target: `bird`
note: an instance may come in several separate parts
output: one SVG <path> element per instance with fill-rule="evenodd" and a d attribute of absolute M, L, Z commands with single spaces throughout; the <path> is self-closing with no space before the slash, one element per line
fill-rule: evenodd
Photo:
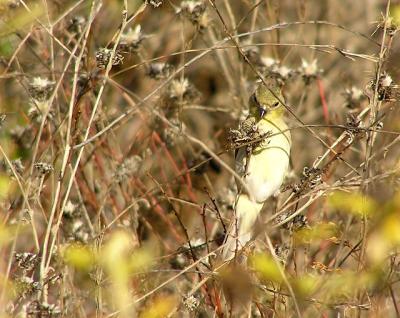
<path fill-rule="evenodd" d="M 237 182 L 238 191 L 234 205 L 235 217 L 229 226 L 226 234 L 221 254 L 224 261 L 229 261 L 251 240 L 253 228 L 265 202 L 279 191 L 289 168 L 291 145 L 291 135 L 285 120 L 286 108 L 280 85 L 277 81 L 269 81 L 266 87 L 265 82 L 260 82 L 249 99 L 249 115 L 242 125 L 242 129 L 257 133 L 257 136 L 266 136 L 261 142 L 255 143 L 250 147 L 246 145 L 241 146 L 235 153 L 235 171 L 241 178 L 241 182 Z"/>

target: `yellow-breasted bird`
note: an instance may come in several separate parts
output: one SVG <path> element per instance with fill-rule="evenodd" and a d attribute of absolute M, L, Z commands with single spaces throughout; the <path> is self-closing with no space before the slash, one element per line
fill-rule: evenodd
<path fill-rule="evenodd" d="M 284 101 L 280 87 L 275 83 L 268 83 L 268 88 L 261 82 L 249 99 L 249 116 L 247 120 L 254 123 L 253 131 L 268 136 L 260 143 L 255 143 L 253 149 L 245 146 L 239 148 L 235 156 L 236 171 L 242 178 L 245 188 L 241 183 L 237 183 L 238 193 L 235 204 L 236 219 L 230 225 L 222 252 L 222 258 L 226 261 L 232 259 L 237 251 L 241 250 L 251 238 L 253 227 L 265 201 L 279 191 L 289 167 L 289 162 L 291 146 L 291 136 L 284 118 L 286 108 L 279 100 Z"/>

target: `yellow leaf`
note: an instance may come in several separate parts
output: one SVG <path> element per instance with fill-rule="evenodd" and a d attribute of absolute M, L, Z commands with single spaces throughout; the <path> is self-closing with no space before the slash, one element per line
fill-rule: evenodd
<path fill-rule="evenodd" d="M 281 283 L 283 278 L 281 272 L 281 271 L 279 267 L 280 266 L 272 257 L 268 256 L 265 254 L 256 254 L 251 258 L 252 264 L 255 270 L 260 274 L 263 279 L 277 282 Z"/>
<path fill-rule="evenodd" d="M 177 301 L 175 297 L 169 296 L 167 297 L 159 298 L 157 299 L 149 305 L 147 309 L 139 316 L 142 318 L 162 318 L 167 316 L 174 308 L 177 304 Z"/>
<path fill-rule="evenodd" d="M 86 271 L 90 270 L 94 264 L 95 260 L 95 256 L 92 250 L 88 246 L 73 244 L 66 247 L 63 254 L 64 259 L 66 263 L 74 267 L 79 270 Z"/>
<path fill-rule="evenodd" d="M 394 244 L 400 244 L 400 217 L 397 213 L 393 213 L 391 214 L 385 218 L 382 229 L 385 238 L 390 242 Z"/>
<path fill-rule="evenodd" d="M 8 194 L 11 186 L 11 182 L 10 178 L 4 175 L 0 175 L 0 199 L 3 198 L 7 197 Z"/>
<path fill-rule="evenodd" d="M 318 286 L 320 279 L 319 277 L 310 275 L 303 275 L 292 280 L 291 284 L 293 287 L 296 293 L 297 294 L 302 297 L 308 297 L 313 294 L 316 290 Z"/>
<path fill-rule="evenodd" d="M 359 193 L 350 193 L 338 191 L 334 193 L 330 196 L 328 201 L 331 207 L 338 210 L 355 214 L 360 215 L 369 215 L 377 210 L 377 206 L 376 202 L 372 199 L 366 196 Z"/>

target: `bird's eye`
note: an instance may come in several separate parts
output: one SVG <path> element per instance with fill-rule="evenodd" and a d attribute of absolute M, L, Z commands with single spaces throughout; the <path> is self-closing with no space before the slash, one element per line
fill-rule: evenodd
<path fill-rule="evenodd" d="M 279 102 L 278 101 L 274 103 L 272 105 L 273 109 L 274 108 L 279 106 Z"/>

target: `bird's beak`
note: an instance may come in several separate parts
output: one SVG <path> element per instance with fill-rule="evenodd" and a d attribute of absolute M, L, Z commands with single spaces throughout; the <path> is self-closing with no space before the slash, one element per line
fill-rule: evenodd
<path fill-rule="evenodd" d="M 260 118 L 263 118 L 266 113 L 266 109 L 262 108 L 264 107 L 259 107 L 259 112 Z"/>

